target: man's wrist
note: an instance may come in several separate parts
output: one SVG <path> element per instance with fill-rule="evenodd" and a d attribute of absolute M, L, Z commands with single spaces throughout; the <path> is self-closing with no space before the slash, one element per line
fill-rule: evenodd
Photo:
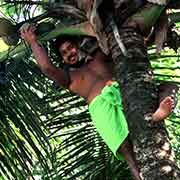
<path fill-rule="evenodd" d="M 32 46 L 35 45 L 39 44 L 38 43 L 37 39 L 34 40 L 28 43 Z"/>

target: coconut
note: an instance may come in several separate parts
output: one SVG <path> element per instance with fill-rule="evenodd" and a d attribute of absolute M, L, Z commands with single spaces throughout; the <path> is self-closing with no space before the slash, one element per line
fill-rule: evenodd
<path fill-rule="evenodd" d="M 40 24 L 36 25 L 36 31 L 34 32 L 38 35 L 41 35 L 45 33 L 47 33 L 55 28 L 55 25 L 49 22 L 41 22 Z M 34 24 L 26 23 L 24 23 L 20 28 L 20 32 L 23 28 L 23 30 L 26 30 L 30 27 L 28 26 L 34 25 L 35 26 Z"/>
<path fill-rule="evenodd" d="M 13 34 L 14 32 L 15 34 L 15 27 L 10 20 L 4 18 L 0 18 L 0 36 L 8 36 Z"/>
<path fill-rule="evenodd" d="M 42 23 L 38 24 L 36 32 L 39 36 L 40 35 L 44 33 L 47 33 L 55 28 L 55 25 L 49 22 L 40 22 Z"/>
<path fill-rule="evenodd" d="M 18 41 L 19 43 L 19 38 L 15 33 L 14 35 L 8 36 L 3 36 L 2 38 L 5 43 L 9 46 L 13 46 L 17 45 Z"/>

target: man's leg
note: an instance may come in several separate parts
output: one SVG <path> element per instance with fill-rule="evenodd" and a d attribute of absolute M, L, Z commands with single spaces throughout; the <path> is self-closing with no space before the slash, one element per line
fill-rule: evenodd
<path fill-rule="evenodd" d="M 127 162 L 131 172 L 135 180 L 143 180 L 140 177 L 139 169 L 138 168 L 137 164 L 133 155 L 133 149 L 132 145 L 129 141 L 127 137 L 125 140 L 118 150 L 123 156 Z"/>

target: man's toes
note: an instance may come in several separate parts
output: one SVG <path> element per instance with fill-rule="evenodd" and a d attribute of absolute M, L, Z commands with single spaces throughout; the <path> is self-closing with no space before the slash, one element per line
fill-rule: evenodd
<path fill-rule="evenodd" d="M 167 97 L 167 99 L 165 101 L 166 104 L 173 104 L 174 103 L 174 99 L 173 101 L 172 97 Z"/>
<path fill-rule="evenodd" d="M 174 98 L 172 97 L 170 97 L 171 102 L 174 103 Z"/>

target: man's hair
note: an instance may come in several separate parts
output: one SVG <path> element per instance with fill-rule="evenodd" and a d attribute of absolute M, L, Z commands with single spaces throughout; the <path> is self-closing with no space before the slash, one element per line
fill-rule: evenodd
<path fill-rule="evenodd" d="M 55 41 L 53 41 L 51 45 L 52 45 L 52 46 L 55 51 L 56 55 L 62 58 L 62 56 L 60 52 L 59 51 L 59 47 L 64 43 L 67 41 L 70 41 L 76 44 L 78 44 L 78 42 L 81 38 L 79 36 L 65 35 L 61 35 L 57 37 Z"/>
<path fill-rule="evenodd" d="M 70 41 L 74 43 L 78 43 L 79 38 L 80 39 L 77 35 L 77 37 L 68 35 L 62 35 L 58 37 L 57 37 L 55 41 L 54 40 L 54 44 L 55 48 L 59 49 L 60 46 L 67 41 Z"/>

